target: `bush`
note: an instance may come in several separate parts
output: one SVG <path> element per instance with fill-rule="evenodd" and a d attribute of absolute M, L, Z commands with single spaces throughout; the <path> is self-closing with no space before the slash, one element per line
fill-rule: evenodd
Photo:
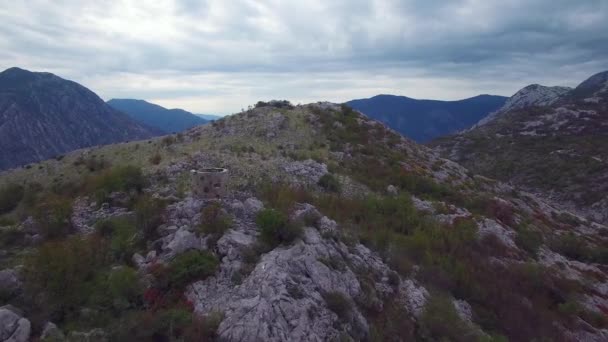
<path fill-rule="evenodd" d="M 339 192 L 340 190 L 340 184 L 337 178 L 331 174 L 327 173 L 321 177 L 318 182 L 318 185 L 324 189 L 330 192 Z"/>
<path fill-rule="evenodd" d="M 518 230 L 515 242 L 518 247 L 535 256 L 543 242 L 543 237 L 542 233 L 536 230 L 532 230 L 526 226 L 521 226 Z"/>
<path fill-rule="evenodd" d="M 0 215 L 11 211 L 18 206 L 22 199 L 24 195 L 24 189 L 22 186 L 15 184 L 9 184 L 0 188 Z"/>
<path fill-rule="evenodd" d="M 95 226 L 96 230 L 99 235 L 110 240 L 110 250 L 115 261 L 128 262 L 135 251 L 136 247 L 139 242 L 139 239 L 135 225 L 129 220 L 125 218 L 113 218 L 98 222 Z"/>
<path fill-rule="evenodd" d="M 264 209 L 257 214 L 256 223 L 260 229 L 262 240 L 269 245 L 274 247 L 282 243 L 289 244 L 302 234 L 302 228 L 299 226 L 289 222 L 286 215 L 274 209 Z"/>
<path fill-rule="evenodd" d="M 104 240 L 93 235 L 85 238 L 72 237 L 65 240 L 48 242 L 40 247 L 26 259 L 24 270 L 25 287 L 29 297 L 37 301 L 38 310 L 63 317 L 67 315 L 72 315 L 90 299 L 92 289 L 98 277 L 98 271 L 108 266 L 110 259 L 107 252 L 107 245 Z"/>
<path fill-rule="evenodd" d="M 61 197 L 53 195 L 50 195 L 35 207 L 34 212 L 34 217 L 39 226 L 43 236 L 48 239 L 54 239 L 64 237 L 70 233 L 72 229 L 71 221 L 72 207 L 72 203 L 71 199 Z"/>
<path fill-rule="evenodd" d="M 159 165 L 162 160 L 162 156 L 158 152 L 149 158 L 149 162 L 154 165 Z"/>
<path fill-rule="evenodd" d="M 438 341 L 460 341 L 467 342 L 481 339 L 481 335 L 476 331 L 467 323 L 460 318 L 450 298 L 444 295 L 434 294 L 428 299 L 423 312 L 420 318 L 420 334 L 423 340 Z"/>
<path fill-rule="evenodd" d="M 138 199 L 135 205 L 136 227 L 143 235 L 144 239 L 149 240 L 155 238 L 157 233 L 156 229 L 161 224 L 163 219 L 162 214 L 167 203 L 161 200 L 148 195 L 145 195 Z"/>
<path fill-rule="evenodd" d="M 222 209 L 221 205 L 214 202 L 204 208 L 203 207 L 201 219 L 202 221 L 200 228 L 202 233 L 220 236 L 224 234 L 224 232 L 230 228 L 232 224 L 232 220 L 230 218 Z"/>
<path fill-rule="evenodd" d="M 181 288 L 195 281 L 204 279 L 214 274 L 217 268 L 219 263 L 216 257 L 211 253 L 204 251 L 188 251 L 176 257 L 170 264 L 169 281 L 171 285 L 176 287 Z"/>
<path fill-rule="evenodd" d="M 142 293 L 142 288 L 139 282 L 137 271 L 129 267 L 121 267 L 111 271 L 107 278 L 107 289 L 111 299 L 113 308 L 120 311 L 135 307 L 140 302 Z"/>
<path fill-rule="evenodd" d="M 145 185 L 145 179 L 141 170 L 141 168 L 133 166 L 122 166 L 108 170 L 100 175 L 93 178 L 91 182 L 92 184 L 98 200 L 103 201 L 113 192 L 120 191 L 129 192 L 133 191 L 140 193 Z"/>
<path fill-rule="evenodd" d="M 323 296 L 326 303 L 329 309 L 338 315 L 339 318 L 343 320 L 348 320 L 352 310 L 352 305 L 350 301 L 340 292 L 336 291 L 332 291 L 324 294 Z"/>

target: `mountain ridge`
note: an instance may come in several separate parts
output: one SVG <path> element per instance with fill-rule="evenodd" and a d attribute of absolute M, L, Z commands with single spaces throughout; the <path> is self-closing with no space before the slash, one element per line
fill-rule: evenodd
<path fill-rule="evenodd" d="M 555 96 L 545 98 L 543 103 L 532 101 L 525 105 L 501 112 L 490 120 L 462 133 L 438 139 L 430 143 L 444 156 L 462 164 L 475 172 L 505 181 L 510 181 L 562 204 L 566 207 L 599 222 L 608 222 L 608 199 L 605 195 L 608 191 L 606 184 L 608 172 L 608 138 L 608 72 L 601 72 L 590 77 L 573 89 L 562 88 Z M 519 91 L 512 102 L 517 103 Z"/>
<path fill-rule="evenodd" d="M 369 116 L 383 122 L 394 129 L 418 142 L 425 142 L 437 137 L 469 128 L 478 121 L 504 104 L 507 98 L 493 95 L 479 95 L 469 98 L 455 101 L 421 100 L 403 96 L 381 94 L 370 98 L 364 99 L 350 100 L 347 104 Z"/>
<path fill-rule="evenodd" d="M 77 83 L 60 77 L 51 73 L 40 73 L 14 67 L 0 73 L 0 169 L 5 169 L 53 157 L 80 148 L 136 139 L 143 139 L 155 135 L 156 131 L 137 123 L 124 114 L 117 111 L 106 105 L 104 101 L 92 91 Z"/>
<path fill-rule="evenodd" d="M 173 109 L 168 109 L 159 105 L 144 100 L 134 99 L 112 99 L 106 102 L 114 108 L 123 112 L 139 122 L 143 123 L 161 130 L 166 133 L 171 133 L 180 132 L 198 125 L 206 124 L 210 120 L 206 120 L 194 114 L 182 109 L 177 108 Z"/>

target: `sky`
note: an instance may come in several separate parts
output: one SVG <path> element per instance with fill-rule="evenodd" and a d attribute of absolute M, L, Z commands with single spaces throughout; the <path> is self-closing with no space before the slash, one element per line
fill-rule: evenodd
<path fill-rule="evenodd" d="M 0 7 L 0 68 L 19 67 L 34 71 L 47 71 L 83 84 L 105 99 L 118 98 L 144 99 L 170 108 L 181 108 L 197 113 L 231 114 L 260 100 L 287 99 L 295 104 L 322 101 L 340 102 L 382 94 L 392 94 L 418 98 L 453 100 L 487 93 L 509 96 L 528 84 L 575 86 L 594 73 L 608 70 L 608 0 L 459 0 L 441 1 L 419 0 L 167 0 L 145 1 L 28 0 L 18 1 L 0 0 L 6 3 Z"/>

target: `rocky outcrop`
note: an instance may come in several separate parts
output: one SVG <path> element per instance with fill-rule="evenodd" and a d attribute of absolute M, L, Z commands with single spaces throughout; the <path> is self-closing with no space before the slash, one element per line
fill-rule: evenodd
<path fill-rule="evenodd" d="M 220 338 L 232 341 L 323 341 L 337 339 L 346 334 L 357 340 L 365 339 L 369 332 L 369 324 L 359 308 L 362 304 L 382 310 L 383 301 L 389 298 L 399 301 L 405 310 L 418 314 L 425 303 L 426 291 L 411 280 L 404 280 L 391 284 L 389 278 L 392 273 L 380 258 L 362 245 L 348 246 L 338 240 L 323 237 L 320 231 L 335 230 L 335 223 L 326 217 L 318 219 L 319 228 L 306 227 L 302 238 L 289 246 L 280 246 L 261 256 L 254 268 L 235 284 L 235 278 L 245 261 L 244 252 L 255 243 L 256 229 L 250 220 L 239 221 L 235 228 L 224 235 L 217 243 L 222 259 L 219 273 L 213 277 L 192 284 L 187 294 L 198 313 L 204 315 L 219 311 L 225 315 L 218 331 Z M 295 215 L 309 215 L 314 208 L 303 206 Z M 365 274 L 365 280 L 359 279 Z"/>
<path fill-rule="evenodd" d="M 30 321 L 24 318 L 11 307 L 5 306 L 0 308 L 0 341 L 9 342 L 25 342 L 29 341 L 31 329 Z"/>

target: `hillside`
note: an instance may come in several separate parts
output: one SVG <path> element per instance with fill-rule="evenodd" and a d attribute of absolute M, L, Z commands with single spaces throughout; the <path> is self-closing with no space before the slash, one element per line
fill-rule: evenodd
<path fill-rule="evenodd" d="M 608 222 L 608 163 L 608 83 L 606 79 L 608 71 L 593 76 L 574 89 L 560 88 L 557 96 L 549 97 L 549 101 L 516 107 L 501 112 L 491 120 L 465 133 L 437 140 L 431 144 L 439 149 L 443 155 L 466 166 L 474 172 L 515 184 L 541 194 L 566 208 L 577 211 L 599 222 Z M 506 103 L 511 103 L 520 98 L 522 93 L 530 93 L 532 98 L 540 98 L 526 87 Z M 546 95 L 546 90 L 555 88 L 535 88 Z"/>
<path fill-rule="evenodd" d="M 180 109 L 167 109 L 161 106 L 147 102 L 143 100 L 127 99 L 113 99 L 107 102 L 111 107 L 128 115 L 133 119 L 148 126 L 157 128 L 165 133 L 174 133 L 183 131 L 196 126 L 208 123 L 209 121 L 187 111 Z"/>
<path fill-rule="evenodd" d="M 269 104 L 175 135 L 72 152 L 60 160 L 48 160 L 30 168 L 0 173 L 1 202 L 0 268 L 4 301 L 22 310 L 17 313 L 0 307 L 0 316 L 15 327 L 5 334 L 29 337 L 66 335 L 72 338 L 155 341 L 161 340 L 284 341 L 370 340 L 375 341 L 528 341 L 533 340 L 602 341 L 608 338 L 607 228 L 554 207 L 519 189 L 475 175 L 348 107 L 325 103 L 296 106 L 277 101 L 280 107 Z M 195 194 L 191 171 L 221 167 L 228 168 L 225 192 L 219 199 L 204 199 Z"/>
<path fill-rule="evenodd" d="M 487 95 L 480 95 L 472 98 L 456 101 L 419 100 L 401 96 L 385 95 L 380 95 L 367 99 L 363 99 L 348 101 L 348 105 L 372 118 L 380 121 L 404 135 L 418 142 L 423 143 L 439 137 L 454 133 L 471 127 L 476 123 L 491 113 L 502 107 L 507 99 L 506 97 Z"/>
<path fill-rule="evenodd" d="M 49 73 L 38 73 L 15 68 L 11 68 L 0 73 L 0 169 L 6 169 L 50 158 L 79 148 L 145 138 L 152 136 L 154 131 L 136 123 L 127 116 L 109 107 L 94 93 L 82 86 Z"/>

